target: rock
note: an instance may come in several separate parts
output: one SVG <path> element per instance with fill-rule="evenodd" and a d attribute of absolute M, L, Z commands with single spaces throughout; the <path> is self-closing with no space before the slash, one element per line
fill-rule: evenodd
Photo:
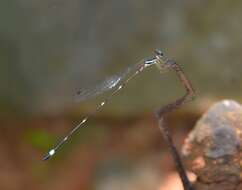
<path fill-rule="evenodd" d="M 194 185 L 197 190 L 239 190 L 242 185 L 242 134 L 242 106 L 237 102 L 230 100 L 224 100 L 213 105 L 201 118 L 197 123 L 195 127 L 186 140 L 182 150 L 182 154 L 184 158 L 188 169 L 197 175 L 197 179 Z"/>

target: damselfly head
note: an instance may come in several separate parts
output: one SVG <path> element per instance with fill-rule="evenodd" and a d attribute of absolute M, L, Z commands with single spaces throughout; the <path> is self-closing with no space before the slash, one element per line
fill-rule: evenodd
<path fill-rule="evenodd" d="M 163 73 L 165 72 L 168 71 L 168 67 L 167 62 L 169 60 L 164 54 L 161 50 L 156 49 L 154 52 L 155 53 L 156 65 L 162 74 Z"/>
<path fill-rule="evenodd" d="M 156 56 L 160 56 L 160 57 L 164 56 L 164 54 L 161 50 L 157 49 L 153 52 L 155 52 Z"/>
<path fill-rule="evenodd" d="M 157 49 L 154 51 L 155 55 L 154 57 L 150 59 L 146 59 L 144 63 L 145 63 L 145 66 L 149 66 L 155 64 L 162 64 L 166 61 L 163 60 L 165 59 L 164 56 L 163 52 L 160 50 Z"/>
<path fill-rule="evenodd" d="M 167 64 L 165 63 L 169 60 L 168 59 L 161 50 L 156 49 L 154 52 L 155 53 L 156 61 L 157 59 L 156 63 L 160 65 Z"/>

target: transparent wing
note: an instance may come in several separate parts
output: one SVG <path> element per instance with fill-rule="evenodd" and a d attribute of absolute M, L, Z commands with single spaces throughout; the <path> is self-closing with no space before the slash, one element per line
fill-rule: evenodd
<path fill-rule="evenodd" d="M 120 75 L 113 76 L 103 81 L 101 84 L 89 89 L 81 90 L 77 93 L 77 98 L 79 98 L 79 100 L 84 100 L 88 98 L 93 97 L 117 86 L 118 84 L 118 87 L 111 93 L 97 106 L 95 112 L 96 112 L 108 102 L 116 94 L 133 78 L 141 72 L 143 71 L 143 70 L 146 66 L 144 61 L 141 61 L 133 66 L 127 68 L 124 72 L 120 73 Z M 83 124 L 93 115 L 91 113 L 90 115 L 86 117 L 80 122 L 63 138 L 51 149 L 49 151 L 43 158 L 43 160 L 47 160 L 55 154 L 57 150 L 59 150 L 68 140 L 68 139 L 82 127 L 87 126 Z"/>
<path fill-rule="evenodd" d="M 102 82 L 102 83 L 92 87 L 86 89 L 82 89 L 78 91 L 77 92 L 75 98 L 76 101 L 82 101 L 86 100 L 90 98 L 92 98 L 105 92 L 112 89 L 113 88 L 120 82 L 121 78 L 119 75 L 117 75 L 108 78 Z"/>
<path fill-rule="evenodd" d="M 84 101 L 88 99 L 93 98 L 101 94 L 114 88 L 115 87 L 125 78 L 130 74 L 136 71 L 142 67 L 144 63 L 144 61 L 141 61 L 136 64 L 127 68 L 125 71 L 117 75 L 112 76 L 106 79 L 101 83 L 95 86 L 88 88 L 79 90 L 76 94 L 75 99 L 77 101 Z"/>

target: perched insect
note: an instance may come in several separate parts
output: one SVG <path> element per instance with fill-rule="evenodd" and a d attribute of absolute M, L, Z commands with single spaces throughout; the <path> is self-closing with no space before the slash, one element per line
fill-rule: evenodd
<path fill-rule="evenodd" d="M 109 90 L 116 89 L 98 105 L 95 111 L 96 112 L 103 106 L 119 91 L 134 77 L 144 70 L 146 68 L 149 66 L 156 64 L 161 64 L 159 63 L 158 62 L 158 57 L 155 57 L 151 59 L 143 60 L 134 65 L 129 67 L 123 72 L 117 75 L 109 77 L 100 84 L 96 86 L 87 89 L 81 90 L 78 91 L 75 97 L 76 101 L 83 101 L 96 96 L 105 92 Z M 81 122 L 70 131 L 59 143 L 44 156 L 43 160 L 46 160 L 55 154 L 58 149 L 69 139 L 72 134 L 76 132 L 80 127 L 85 127 L 84 123 L 88 122 L 89 116 L 88 116 L 84 118 L 83 118 Z M 161 56 L 159 55 L 157 54 L 157 56 Z"/>
<path fill-rule="evenodd" d="M 168 58 L 164 56 L 163 52 L 159 50 L 155 50 L 155 55 L 150 59 L 143 60 L 134 65 L 129 67 L 123 72 L 117 75 L 111 77 L 103 81 L 101 84 L 89 89 L 81 90 L 77 92 L 76 97 L 77 100 L 82 101 L 96 96 L 106 91 L 114 89 L 96 108 L 97 109 L 93 112 L 97 112 L 116 94 L 133 78 L 147 68 L 154 65 L 162 72 L 167 70 L 171 70 L 175 71 L 179 79 L 184 87 L 185 87 L 186 93 L 185 95 L 173 102 L 167 105 L 160 108 L 156 113 L 159 123 L 159 127 L 170 149 L 171 153 L 176 165 L 177 170 L 180 176 L 185 190 L 191 190 L 193 189 L 186 175 L 185 171 L 178 153 L 175 147 L 171 137 L 168 130 L 163 123 L 163 116 L 171 111 L 178 108 L 188 101 L 194 98 L 195 92 L 190 82 L 186 77 L 180 66 L 173 60 Z M 86 116 L 88 117 L 83 118 L 81 122 L 72 129 L 65 137 L 61 139 L 57 145 L 48 152 L 43 158 L 43 160 L 46 160 L 53 156 L 57 151 L 79 128 L 84 127 L 90 116 Z"/>

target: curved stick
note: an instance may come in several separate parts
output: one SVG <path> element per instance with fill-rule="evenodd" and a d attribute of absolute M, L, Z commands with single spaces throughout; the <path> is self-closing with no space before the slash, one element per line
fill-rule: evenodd
<path fill-rule="evenodd" d="M 186 77 L 180 66 L 173 60 L 171 60 L 167 59 L 164 64 L 170 69 L 175 71 L 181 83 L 182 83 L 186 90 L 186 94 L 180 98 L 173 102 L 169 104 L 162 107 L 156 111 L 156 116 L 158 120 L 159 126 L 159 128 L 166 142 L 167 143 L 176 166 L 177 171 L 182 181 L 183 186 L 185 190 L 194 190 L 186 174 L 185 170 L 178 152 L 174 144 L 171 136 L 167 127 L 164 125 L 163 120 L 164 115 L 178 108 L 190 100 L 195 96 L 195 92 L 191 84 L 187 78 Z M 159 58 L 159 56 L 156 57 Z"/>

